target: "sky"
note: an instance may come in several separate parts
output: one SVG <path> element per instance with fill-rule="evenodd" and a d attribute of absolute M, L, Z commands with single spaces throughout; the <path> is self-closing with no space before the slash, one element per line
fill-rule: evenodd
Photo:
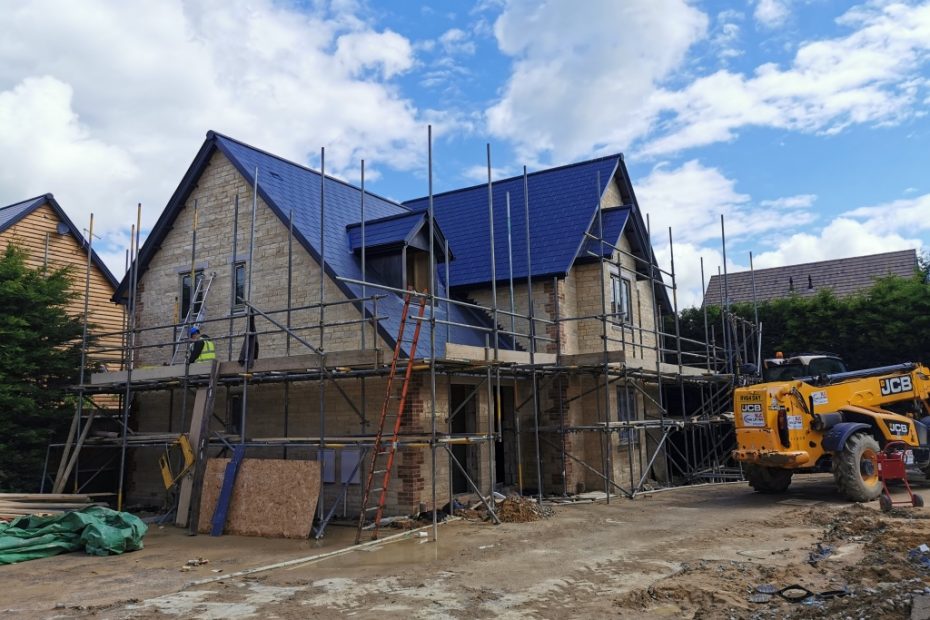
<path fill-rule="evenodd" d="M 51 192 L 77 224 L 95 213 L 95 245 L 116 274 L 121 274 L 136 203 L 143 203 L 143 235 L 153 225 L 211 129 L 312 167 L 319 167 L 320 148 L 325 146 L 327 171 L 357 184 L 361 159 L 366 161 L 366 188 L 399 201 L 427 194 L 427 125 L 433 125 L 433 179 L 436 192 L 487 181 L 487 144 L 495 179 L 622 151 L 641 209 L 649 216 L 656 255 L 667 268 L 673 256 L 681 308 L 701 302 L 701 258 L 707 279 L 723 265 L 720 217 L 726 224 L 728 270 L 760 268 L 910 248 L 930 252 L 930 1 L 732 0 L 493 0 L 416 2 L 412 0 L 225 0 L 139 2 L 35 0 L 0 4 L 0 154 L 0 205 Z"/>

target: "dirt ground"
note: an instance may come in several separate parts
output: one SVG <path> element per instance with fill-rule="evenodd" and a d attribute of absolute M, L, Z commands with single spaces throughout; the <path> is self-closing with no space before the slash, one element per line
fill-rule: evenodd
<path fill-rule="evenodd" d="M 830 476 L 799 476 L 787 494 L 778 497 L 755 494 L 744 484 L 683 489 L 602 503 L 555 506 L 553 517 L 530 523 L 491 524 L 462 520 L 440 525 L 438 542 L 413 532 L 398 542 L 356 550 L 337 556 L 236 577 L 230 573 L 343 549 L 354 533 L 347 528 L 332 528 L 324 543 L 205 536 L 187 537 L 173 528 L 151 530 L 143 551 L 105 559 L 74 554 L 0 568 L 0 612 L 24 618 L 360 618 L 406 617 L 411 618 L 919 618 L 930 605 L 930 554 L 909 557 L 909 551 L 930 541 L 930 508 L 897 508 L 889 514 L 879 512 L 877 503 L 853 506 L 837 497 Z M 844 596 L 809 596 L 799 603 L 761 594 L 796 584 L 816 594 L 839 590 Z M 210 562 L 181 571 L 187 560 L 203 557 Z M 930 486 L 921 485 L 923 494 L 930 498 Z"/>

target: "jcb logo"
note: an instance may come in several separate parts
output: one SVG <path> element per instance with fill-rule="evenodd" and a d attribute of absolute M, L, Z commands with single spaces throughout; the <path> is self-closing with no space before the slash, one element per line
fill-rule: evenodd
<path fill-rule="evenodd" d="M 909 426 L 904 423 L 888 423 L 888 427 L 891 434 L 898 436 L 904 436 L 909 434 Z"/>
<path fill-rule="evenodd" d="M 881 394 L 885 396 L 898 393 L 910 391 L 913 389 L 911 379 L 909 376 L 880 379 L 880 388 Z"/>

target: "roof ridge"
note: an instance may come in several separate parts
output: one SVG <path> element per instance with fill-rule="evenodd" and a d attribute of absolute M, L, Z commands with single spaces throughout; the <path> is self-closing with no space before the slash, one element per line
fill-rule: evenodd
<path fill-rule="evenodd" d="M 348 224 L 347 223 L 347 228 L 352 227 L 360 227 L 363 221 L 367 225 L 408 217 L 425 217 L 426 215 L 423 211 L 408 210 L 407 212 L 394 214 L 378 218 L 361 220 Z"/>
<path fill-rule="evenodd" d="M 358 191 L 363 191 L 360 187 L 341 179 L 328 175 L 323 175 L 320 171 L 285 158 L 282 156 L 275 154 L 214 130 L 207 131 L 207 139 L 212 139 L 216 137 L 225 139 L 262 154 L 285 163 L 320 176 L 324 176 L 327 180 L 338 183 Z M 386 197 L 366 189 L 364 193 L 410 211 L 412 210 L 400 202 Z"/>
<path fill-rule="evenodd" d="M 45 193 L 39 195 L 14 202 L 0 207 L 0 211 L 1 210 L 22 205 L 27 203 L 31 203 L 43 198 L 47 200 L 54 197 L 51 193 Z"/>
<path fill-rule="evenodd" d="M 534 176 L 552 172 L 594 163 L 612 159 L 622 159 L 623 155 L 621 151 L 613 154 L 600 157 L 542 169 L 532 172 L 526 174 L 528 178 Z M 487 187 L 487 182 L 474 185 L 432 194 L 434 198 L 473 190 L 477 188 Z M 502 183 L 524 178 L 522 174 L 496 180 L 492 180 L 492 184 Z M 404 201 L 404 204 L 411 202 L 415 202 L 429 198 L 429 195 L 409 199 Z"/>

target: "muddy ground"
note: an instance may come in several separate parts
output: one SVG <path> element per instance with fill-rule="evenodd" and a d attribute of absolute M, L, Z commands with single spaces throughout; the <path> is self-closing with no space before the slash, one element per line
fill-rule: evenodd
<path fill-rule="evenodd" d="M 907 552 L 930 541 L 930 508 L 897 508 L 890 514 L 880 513 L 877 504 L 851 505 L 837 497 L 830 476 L 799 477 L 786 495 L 772 497 L 753 493 L 743 484 L 683 489 L 625 500 L 554 507 L 553 517 L 531 523 L 509 523 L 498 526 L 464 520 L 440 525 L 438 543 L 412 532 L 402 541 L 234 578 L 235 571 L 326 553 L 344 547 L 354 532 L 334 527 L 322 546 L 306 541 L 189 537 L 172 528 L 151 530 L 143 551 L 116 557 L 96 558 L 73 554 L 1 568 L 0 612 L 26 618 L 374 618 L 396 617 L 425 618 L 903 618 L 920 617 L 930 601 L 930 549 L 925 563 Z M 797 603 L 756 592 L 778 590 L 795 583 L 814 593 L 839 592 L 844 596 L 810 596 Z M 210 562 L 181 570 L 187 560 L 202 557 Z M 930 500 L 930 486 L 921 489 Z"/>

